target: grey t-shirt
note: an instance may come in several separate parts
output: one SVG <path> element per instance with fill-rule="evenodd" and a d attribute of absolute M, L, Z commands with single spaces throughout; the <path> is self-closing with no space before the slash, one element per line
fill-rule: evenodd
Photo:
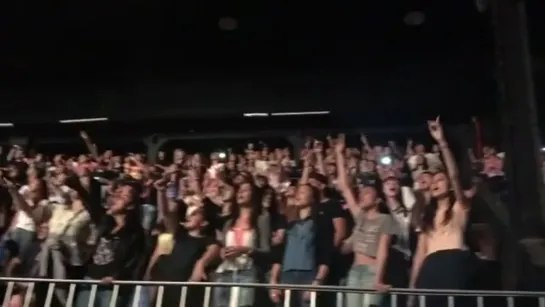
<path fill-rule="evenodd" d="M 392 218 L 389 214 L 381 214 L 378 216 L 371 219 L 367 218 L 365 214 L 362 211 L 357 218 L 355 227 L 351 238 L 354 252 L 364 254 L 370 257 L 376 257 L 380 236 L 383 234 L 389 234 L 391 235 L 396 233 L 396 229 L 395 224 Z"/>

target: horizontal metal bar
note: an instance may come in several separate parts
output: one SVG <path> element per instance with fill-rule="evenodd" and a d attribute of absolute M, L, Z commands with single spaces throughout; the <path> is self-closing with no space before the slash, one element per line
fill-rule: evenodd
<path fill-rule="evenodd" d="M 371 289 L 354 288 L 342 286 L 317 286 L 293 284 L 276 284 L 254 283 L 231 283 L 209 282 L 189 282 L 155 281 L 116 280 L 111 283 L 115 285 L 168 286 L 192 286 L 215 287 L 230 287 L 253 288 L 271 288 L 310 291 L 327 292 L 373 293 L 377 290 Z M 426 295 L 434 296 L 439 295 L 474 296 L 524 297 L 538 297 L 545 296 L 545 292 L 517 291 L 502 291 L 480 290 L 460 290 L 450 289 L 448 290 L 393 288 L 388 291 L 393 294 Z M 6 282 L 49 283 L 92 284 L 102 284 L 99 280 L 52 279 L 38 278 L 12 278 L 0 277 L 0 281 Z"/>

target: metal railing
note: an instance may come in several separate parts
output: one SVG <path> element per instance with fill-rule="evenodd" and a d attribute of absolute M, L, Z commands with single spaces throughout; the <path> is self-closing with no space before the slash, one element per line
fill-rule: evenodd
<path fill-rule="evenodd" d="M 293 292 L 306 291 L 310 292 L 308 307 L 317 307 L 317 293 L 336 293 L 336 306 L 343 306 L 344 295 L 349 293 L 370 294 L 377 294 L 376 290 L 345 287 L 346 286 L 316 286 L 292 284 L 237 283 L 199 282 L 167 282 L 145 281 L 124 281 L 118 280 L 111 283 L 111 294 L 109 302 L 110 307 L 118 306 L 118 300 L 121 286 L 131 288 L 132 297 L 128 306 L 135 307 L 143 306 L 141 297 L 147 287 L 157 287 L 157 291 L 153 301 L 153 306 L 158 307 L 163 306 L 165 287 L 170 286 L 181 287 L 178 307 L 186 307 L 189 289 L 193 287 L 205 288 L 201 307 L 212 307 L 212 289 L 216 287 L 229 287 L 231 295 L 229 307 L 238 307 L 238 292 L 244 288 L 251 288 L 278 289 L 283 291 L 282 303 L 278 304 L 284 307 L 290 307 Z M 426 307 L 426 297 L 444 297 L 448 307 L 455 307 L 455 298 L 462 297 L 472 299 L 476 303 L 471 306 L 484 307 L 486 298 L 492 297 L 505 300 L 505 307 L 515 307 L 516 298 L 531 299 L 534 303 L 529 305 L 526 299 L 524 306 L 534 306 L 545 307 L 545 292 L 515 291 L 455 290 L 414 289 L 392 288 L 387 291 L 391 307 L 406 307 L 398 304 L 398 297 L 412 297 L 416 299 L 415 307 Z M 59 286 L 64 287 L 68 286 L 67 300 L 63 306 L 73 307 L 78 293 L 77 285 L 90 286 L 90 293 L 86 307 L 94 307 L 98 292 L 105 285 L 97 280 L 80 280 L 32 278 L 10 278 L 0 277 L 0 282 L 6 285 L 2 306 L 10 306 L 10 301 L 17 285 L 24 284 L 24 290 L 17 293 L 23 298 L 21 307 L 32 307 L 33 298 L 37 284 L 47 285 L 43 307 L 51 307 L 55 294 L 55 289 Z"/>

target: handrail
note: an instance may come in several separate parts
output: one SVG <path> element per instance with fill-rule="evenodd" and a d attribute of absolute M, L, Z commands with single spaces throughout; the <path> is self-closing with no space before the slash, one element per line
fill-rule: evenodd
<path fill-rule="evenodd" d="M 370 293 L 377 291 L 374 289 L 366 289 L 341 286 L 317 286 L 293 284 L 277 284 L 255 283 L 236 283 L 202 282 L 183 282 L 161 281 L 116 280 L 112 282 L 113 285 L 156 286 L 191 286 L 214 287 L 264 288 L 268 288 L 323 292 L 339 292 L 362 293 Z M 392 288 L 387 291 L 392 294 L 419 295 L 429 295 L 434 296 L 439 295 L 481 297 L 491 296 L 504 297 L 545 297 L 545 291 L 509 291 L 483 290 L 425 289 Z M 98 280 L 54 279 L 38 278 L 14 278 L 0 277 L 0 282 L 44 283 L 79 284 L 103 284 Z"/>

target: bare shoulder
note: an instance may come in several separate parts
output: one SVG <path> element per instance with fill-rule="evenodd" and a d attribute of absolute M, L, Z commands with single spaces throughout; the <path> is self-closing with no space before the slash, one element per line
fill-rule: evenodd
<path fill-rule="evenodd" d="M 458 213 L 464 213 L 464 214 L 468 212 L 469 207 L 467 203 L 467 201 L 458 201 L 457 199 L 453 205 L 453 210 Z"/>

